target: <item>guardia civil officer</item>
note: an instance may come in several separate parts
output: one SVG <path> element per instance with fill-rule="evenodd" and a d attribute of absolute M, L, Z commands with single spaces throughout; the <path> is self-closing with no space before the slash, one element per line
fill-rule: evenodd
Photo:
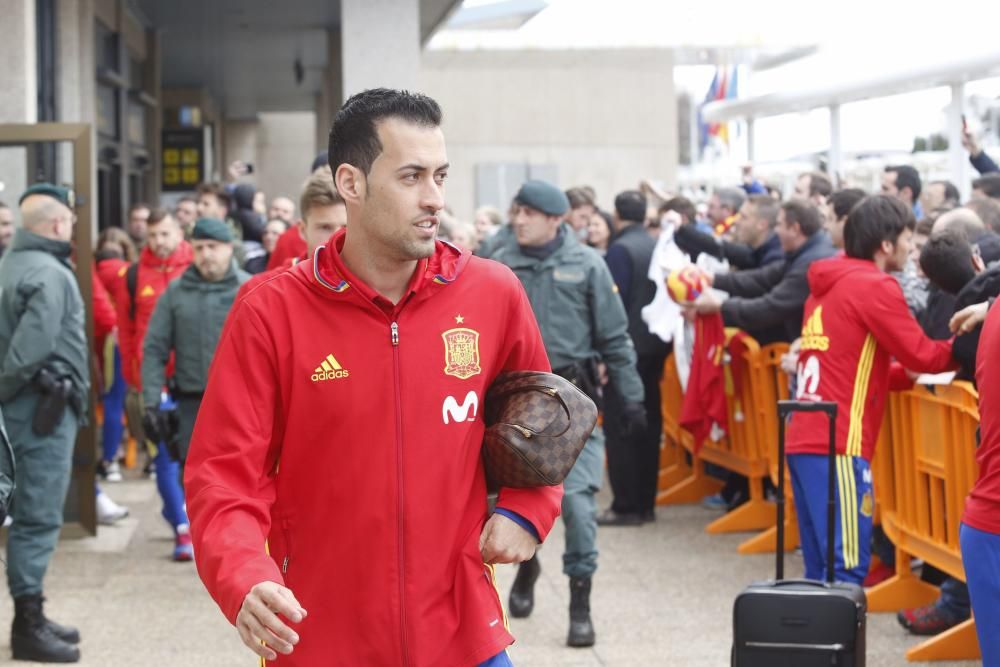
<path fill-rule="evenodd" d="M 580 243 L 570 227 L 561 220 L 570 206 L 565 193 L 545 181 L 527 181 L 516 195 L 517 212 L 511 226 L 515 235 L 491 257 L 510 267 L 522 282 L 538 323 L 553 371 L 571 380 L 599 401 L 600 382 L 597 364 L 603 362 L 624 403 L 621 417 L 625 433 L 638 433 L 645 430 L 644 390 L 636 368 L 636 353 L 628 332 L 628 320 L 605 260 L 594 250 Z M 597 426 L 564 483 L 562 510 L 566 539 L 562 570 L 570 577 L 570 627 L 566 644 L 580 648 L 595 644 L 595 634 L 590 615 L 589 598 L 597 563 L 595 495 L 601 485 L 604 466 L 604 435 Z M 541 569 L 536 557 L 521 564 L 510 597 L 510 611 L 514 617 L 527 617 L 533 609 L 533 588 Z"/>
<path fill-rule="evenodd" d="M 13 519 L 7 542 L 7 579 L 15 607 L 11 644 L 14 659 L 44 662 L 78 662 L 79 631 L 50 621 L 43 614 L 43 580 L 63 523 L 63 508 L 69 486 L 73 448 L 79 426 L 84 422 L 86 399 L 89 389 L 88 352 L 84 326 L 84 305 L 70 262 L 72 234 L 75 220 L 72 191 L 50 184 L 37 184 L 25 191 L 20 200 L 21 223 L 11 246 L 0 262 L 0 402 L 15 455 L 16 483 L 11 512 Z"/>
<path fill-rule="evenodd" d="M 195 421 L 207 381 L 208 372 L 223 326 L 240 286 L 251 277 L 237 268 L 233 260 L 233 237 L 228 225 L 219 219 L 203 218 L 196 222 L 192 234 L 193 262 L 178 279 L 172 281 L 156 304 L 143 343 L 142 372 L 143 404 L 146 408 L 143 426 L 156 442 L 167 442 L 173 457 L 181 463 L 181 478 Z M 166 382 L 166 367 L 172 352 L 175 356 L 174 388 L 172 396 L 177 405 L 177 434 L 170 434 L 169 416 L 161 408 L 160 393 Z"/>

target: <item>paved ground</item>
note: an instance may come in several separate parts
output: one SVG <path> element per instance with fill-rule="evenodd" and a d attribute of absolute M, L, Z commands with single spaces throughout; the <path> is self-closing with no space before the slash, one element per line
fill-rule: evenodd
<path fill-rule="evenodd" d="M 735 549 L 743 536 L 708 536 L 702 528 L 713 515 L 699 506 L 660 508 L 657 522 L 640 528 L 603 529 L 600 534 L 601 568 L 595 578 L 593 603 L 598 642 L 594 649 L 568 649 L 564 645 L 567 626 L 568 584 L 560 569 L 562 530 L 558 525 L 541 554 L 543 573 L 538 585 L 533 618 L 510 621 L 517 641 L 510 653 L 518 667 L 662 666 L 721 667 L 728 665 L 731 636 L 731 608 L 734 597 L 749 581 L 766 578 L 774 567 L 771 556 L 737 556 Z M 83 666 L 119 667 L 158 665 L 210 667 L 252 667 L 256 662 L 202 588 L 193 566 L 169 561 L 173 538 L 159 515 L 153 482 L 135 480 L 107 487 L 114 498 L 132 508 L 132 516 L 119 526 L 102 528 L 97 538 L 61 542 L 48 579 L 48 609 L 54 618 L 79 625 L 83 635 Z M 868 630 L 868 667 L 905 666 L 904 651 L 917 642 L 900 628 L 891 614 L 871 615 Z M 502 590 L 507 592 L 515 571 L 508 566 L 497 568 Z M 0 663 L 9 657 L 9 634 L 0 631 Z M 0 605 L 0 629 L 9 627 L 11 612 L 9 603 Z M 801 563 L 792 558 L 788 568 L 793 576 L 801 573 Z M 967 667 L 978 663 L 936 663 L 942 667 Z"/>

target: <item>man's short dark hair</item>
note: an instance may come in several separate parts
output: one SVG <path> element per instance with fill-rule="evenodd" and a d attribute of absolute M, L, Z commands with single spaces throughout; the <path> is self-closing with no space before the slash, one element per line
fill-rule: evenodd
<path fill-rule="evenodd" d="M 825 198 L 829 197 L 833 191 L 832 183 L 829 177 L 825 174 L 821 172 L 814 171 L 804 174 L 810 177 L 809 187 L 809 196 L 812 197 L 819 195 Z"/>
<path fill-rule="evenodd" d="M 893 165 L 885 167 L 885 173 L 896 173 L 895 187 L 900 191 L 905 187 L 910 188 L 913 200 L 916 201 L 921 192 L 921 180 L 919 174 L 915 168 L 909 165 Z"/>
<path fill-rule="evenodd" d="M 184 195 L 177 200 L 175 207 L 182 203 L 187 202 L 197 204 L 196 198 L 189 195 Z"/>
<path fill-rule="evenodd" d="M 687 223 L 695 223 L 697 216 L 696 206 L 688 199 L 681 196 L 677 196 L 667 201 L 661 205 L 658 211 L 658 215 L 661 216 L 670 211 L 675 211 L 685 218 Z"/>
<path fill-rule="evenodd" d="M 987 173 L 972 181 L 972 189 L 979 190 L 988 197 L 993 198 L 1000 198 L 1000 173 Z"/>
<path fill-rule="evenodd" d="M 749 196 L 748 202 L 754 209 L 755 218 L 767 220 L 768 228 L 772 230 L 775 227 L 780 204 L 768 195 L 762 194 Z"/>
<path fill-rule="evenodd" d="M 150 210 L 149 217 L 147 223 L 148 226 L 154 226 L 171 216 L 170 211 L 165 208 L 161 208 L 157 207 Z"/>
<path fill-rule="evenodd" d="M 957 230 L 948 229 L 932 235 L 922 249 L 919 260 L 920 267 L 931 283 L 949 294 L 957 294 L 976 276 L 972 264 L 972 247 L 965 234 Z"/>
<path fill-rule="evenodd" d="M 876 252 L 884 240 L 895 244 L 905 229 L 913 229 L 916 223 L 912 211 L 906 204 L 892 196 L 879 194 L 866 197 L 851 209 L 844 227 L 844 248 L 847 256 L 860 259 L 873 260 Z"/>
<path fill-rule="evenodd" d="M 221 205 L 225 207 L 228 213 L 232 208 L 232 200 L 231 196 L 221 184 L 212 182 L 200 183 L 196 188 L 196 192 L 199 197 L 203 195 L 213 195 Z"/>
<path fill-rule="evenodd" d="M 729 208 L 733 213 L 737 212 L 746 200 L 746 194 L 742 189 L 736 188 L 721 188 L 714 191 L 714 194 L 718 197 L 720 204 Z"/>
<path fill-rule="evenodd" d="M 987 229 L 1000 234 L 1000 203 L 991 198 L 974 198 L 967 202 L 963 207 L 971 210 L 977 214 L 984 224 Z"/>
<path fill-rule="evenodd" d="M 956 204 L 960 201 L 960 194 L 956 186 L 951 182 L 947 180 L 937 180 L 929 183 L 929 185 L 939 185 L 943 186 L 944 192 L 944 201 Z"/>
<path fill-rule="evenodd" d="M 148 204 L 144 202 L 138 202 L 131 205 L 128 209 L 128 218 L 136 211 L 144 209 L 151 212 L 153 208 Z"/>
<path fill-rule="evenodd" d="M 833 193 L 829 199 L 829 203 L 832 207 L 837 220 L 846 217 L 850 212 L 852 208 L 866 196 L 865 192 L 858 188 L 844 188 Z"/>
<path fill-rule="evenodd" d="M 383 150 L 377 129 L 377 122 L 390 118 L 397 118 L 422 127 L 433 128 L 441 126 L 442 112 L 437 102 L 425 95 L 406 91 L 383 88 L 375 88 L 360 92 L 350 97 L 336 114 L 329 136 L 328 154 L 330 167 L 335 175 L 340 164 L 348 164 L 368 174 L 373 163 Z"/>
<path fill-rule="evenodd" d="M 571 209 L 576 209 L 588 205 L 596 209 L 597 207 L 593 198 L 586 188 L 582 187 L 574 187 L 567 190 L 565 194 L 569 202 Z"/>
<path fill-rule="evenodd" d="M 639 223 L 642 224 L 645 220 L 647 205 L 646 197 L 640 192 L 636 190 L 627 190 L 617 195 L 614 202 L 615 210 L 618 216 L 621 220 Z"/>
<path fill-rule="evenodd" d="M 803 234 L 807 237 L 811 237 L 816 233 L 823 228 L 822 218 L 817 207 L 808 202 L 796 200 L 790 200 L 781 204 L 781 209 L 785 214 L 785 224 L 790 226 L 792 224 L 798 224 Z"/>

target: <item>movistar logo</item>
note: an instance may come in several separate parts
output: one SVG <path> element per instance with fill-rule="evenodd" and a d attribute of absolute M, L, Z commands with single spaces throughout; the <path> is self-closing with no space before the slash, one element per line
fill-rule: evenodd
<path fill-rule="evenodd" d="M 343 368 L 332 354 L 328 354 L 326 358 L 316 367 L 310 379 L 315 382 L 340 379 L 349 377 L 349 371 Z"/>

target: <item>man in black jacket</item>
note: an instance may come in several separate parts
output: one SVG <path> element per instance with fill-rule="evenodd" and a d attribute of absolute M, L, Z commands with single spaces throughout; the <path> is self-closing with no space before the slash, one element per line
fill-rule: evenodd
<path fill-rule="evenodd" d="M 768 195 L 753 195 L 740 207 L 738 217 L 733 227 L 733 241 L 722 240 L 698 230 L 692 225 L 682 225 L 675 230 L 674 240 L 680 249 L 695 259 L 701 252 L 727 261 L 736 269 L 754 269 L 785 259 L 779 238 L 774 231 L 777 220 L 779 204 Z"/>
<path fill-rule="evenodd" d="M 637 525 L 655 518 L 654 510 L 658 479 L 660 440 L 662 425 L 660 402 L 660 381 L 669 346 L 651 331 L 641 316 L 641 310 L 653 300 L 657 287 L 647 276 L 656 242 L 643 227 L 647 203 L 643 194 L 634 190 L 620 193 L 615 200 L 614 225 L 616 234 L 608 249 L 606 260 L 628 316 L 628 331 L 637 352 L 637 370 L 644 386 L 647 421 L 644 429 L 626 429 L 624 425 L 634 423 L 626 413 L 627 407 L 612 384 L 605 393 L 604 420 L 609 478 L 614 496 L 611 508 L 598 517 L 598 525 Z"/>
<path fill-rule="evenodd" d="M 800 336 L 804 303 L 809 294 L 807 271 L 812 262 L 832 256 L 835 250 L 823 228 L 822 216 L 814 206 L 803 201 L 791 200 L 781 205 L 775 230 L 786 256 L 785 261 L 773 263 L 757 269 L 716 275 L 711 278 L 712 286 L 730 294 L 729 298 L 721 302 L 710 290 L 703 293 L 694 304 L 694 309 L 703 314 L 721 312 L 725 325 L 739 327 L 751 335 L 762 345 L 779 341 L 790 342 Z"/>

